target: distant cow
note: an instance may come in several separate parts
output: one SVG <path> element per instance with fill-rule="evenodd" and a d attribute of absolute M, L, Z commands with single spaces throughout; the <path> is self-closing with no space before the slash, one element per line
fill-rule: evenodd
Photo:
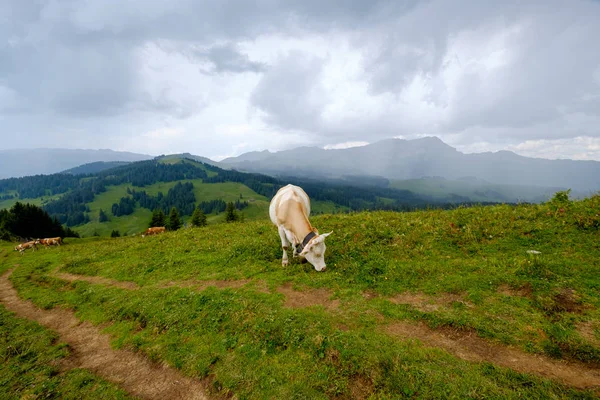
<path fill-rule="evenodd" d="M 164 227 L 150 227 L 152 228 L 148 228 L 142 235 L 142 237 L 159 234 L 165 232 L 166 228 Z"/>
<path fill-rule="evenodd" d="M 19 245 L 15 247 L 15 251 L 19 251 L 22 254 L 24 254 L 25 250 L 31 248 L 33 252 L 34 251 L 37 249 L 36 241 L 30 241 L 28 242 L 19 244 Z"/>
<path fill-rule="evenodd" d="M 317 271 L 324 271 L 326 267 L 324 257 L 326 246 L 324 241 L 332 232 L 319 235 L 318 230 L 311 225 L 308 219 L 310 212 L 310 201 L 308 196 L 302 188 L 289 184 L 278 191 L 271 201 L 269 211 L 271 221 L 277 226 L 283 249 L 282 265 L 287 267 L 288 263 L 287 250 L 290 242 L 294 247 L 293 256 L 295 257 L 299 256 L 304 258 L 312 264 Z"/>
<path fill-rule="evenodd" d="M 51 246 L 55 246 L 53 245 L 59 246 L 63 243 L 61 237 L 56 237 L 52 238 L 37 239 L 35 243 L 44 245 L 46 247 Z"/>

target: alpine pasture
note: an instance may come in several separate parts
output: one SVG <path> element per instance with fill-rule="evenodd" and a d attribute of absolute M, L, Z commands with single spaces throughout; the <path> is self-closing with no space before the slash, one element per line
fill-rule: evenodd
<path fill-rule="evenodd" d="M 16 289 L 20 298 L 47 312 L 66 310 L 110 337 L 112 348 L 136 353 L 159 365 L 165 364 L 182 375 L 200 382 L 208 398 L 273 399 L 518 398 L 596 398 L 600 391 L 600 195 L 573 202 L 560 195 L 544 205 L 508 205 L 408 212 L 370 212 L 313 216 L 310 222 L 324 232 L 335 231 L 328 239 L 327 270 L 320 273 L 292 258 L 289 267 L 281 267 L 281 244 L 276 229 L 267 218 L 176 231 L 149 237 L 67 239 L 62 246 L 19 255 L 12 243 L 0 243 L 0 275 Z M 95 387 L 111 399 L 119 389 L 86 371 L 55 367 L 54 358 L 68 358 L 69 349 L 56 335 L 1 308 L 2 341 L 0 371 L 2 395 L 11 398 L 44 398 L 62 391 L 62 385 Z M 32 377 L 15 374 L 14 368 L 28 370 Z M 12 341 L 22 343 L 16 351 Z"/>

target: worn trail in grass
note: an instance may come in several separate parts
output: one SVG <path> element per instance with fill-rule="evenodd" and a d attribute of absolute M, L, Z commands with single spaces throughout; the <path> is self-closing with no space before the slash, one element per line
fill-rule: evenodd
<path fill-rule="evenodd" d="M 529 354 L 512 347 L 496 344 L 479 337 L 473 332 L 465 332 L 449 328 L 433 329 L 422 323 L 396 322 L 382 327 L 383 331 L 395 337 L 406 339 L 417 339 L 427 346 L 442 348 L 457 357 L 471 362 L 488 362 L 523 373 L 528 373 L 555 380 L 567 385 L 581 389 L 600 388 L 600 369 L 585 364 L 552 359 L 539 355 Z M 324 288 L 301 291 L 294 290 L 291 285 L 287 284 L 277 288 L 277 292 L 285 295 L 284 306 L 290 308 L 298 308 L 314 306 L 323 306 L 326 310 L 341 312 L 339 299 L 331 299 L 332 293 Z M 203 290 L 210 286 L 221 288 L 240 288 L 249 284 L 250 280 L 233 280 L 229 281 L 172 281 L 160 287 L 177 287 Z M 55 273 L 56 276 L 69 282 L 82 281 L 132 290 L 139 287 L 133 282 L 124 282 L 96 276 L 87 276 L 65 273 Z M 390 300 L 395 303 L 411 302 L 408 296 L 396 296 Z M 417 296 L 419 305 L 425 302 L 424 296 Z M 259 290 L 269 293 L 264 285 L 259 285 Z M 428 303 L 428 307 L 435 308 L 438 304 Z M 365 298 L 375 297 L 366 293 Z"/>
<path fill-rule="evenodd" d="M 385 331 L 394 336 L 406 339 L 417 339 L 427 346 L 442 348 L 452 354 L 464 360 L 476 362 L 487 362 L 512 369 L 518 372 L 532 374 L 558 381 L 566 385 L 582 389 L 587 389 L 591 388 L 600 389 L 600 369 L 594 368 L 584 364 L 551 359 L 547 357 L 525 353 L 515 348 L 491 343 L 475 335 L 450 329 L 433 330 L 423 324 L 417 324 L 400 322 L 391 324 L 385 328 Z"/>
<path fill-rule="evenodd" d="M 50 310 L 41 310 L 28 301 L 21 300 L 8 279 L 12 270 L 0 276 L 0 302 L 18 315 L 38 322 L 44 326 L 58 332 L 62 340 L 69 344 L 72 350 L 72 354 L 69 360 L 69 366 L 73 368 L 84 368 L 94 372 L 110 381 L 117 383 L 130 393 L 142 398 L 153 399 L 206 399 L 204 387 L 200 381 L 184 376 L 169 366 L 154 364 L 144 357 L 126 350 L 115 350 L 111 348 L 108 335 L 101 334 L 98 328 L 87 322 L 82 323 L 69 311 L 57 308 Z"/>

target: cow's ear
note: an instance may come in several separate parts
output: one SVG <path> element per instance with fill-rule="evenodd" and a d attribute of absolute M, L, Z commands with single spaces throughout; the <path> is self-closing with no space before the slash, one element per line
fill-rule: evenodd
<path fill-rule="evenodd" d="M 323 239 L 327 237 L 328 236 L 334 232 L 332 230 L 331 232 L 320 235 L 322 238 L 323 236 Z"/>
<path fill-rule="evenodd" d="M 313 245 L 313 241 L 310 241 L 303 249 L 300 254 L 300 256 L 305 256 L 310 250 Z"/>

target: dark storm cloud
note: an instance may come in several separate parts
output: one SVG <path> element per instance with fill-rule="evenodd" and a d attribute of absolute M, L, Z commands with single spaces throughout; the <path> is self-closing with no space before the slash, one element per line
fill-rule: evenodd
<path fill-rule="evenodd" d="M 376 1 L 350 0 L 317 1 L 235 0 L 125 0 L 117 2 L 97 0 L 4 0 L 0 9 L 0 117 L 6 130 L 29 133 L 20 115 L 30 114 L 38 126 L 78 126 L 76 122 L 87 119 L 110 120 L 116 136 L 129 134 L 141 111 L 159 120 L 188 118 L 227 96 L 209 88 L 209 83 L 244 76 L 244 91 L 231 103 L 247 101 L 248 115 L 257 110 L 267 128 L 285 133 L 302 131 L 320 144 L 349 140 L 370 141 L 395 135 L 428 134 L 455 134 L 463 140 L 512 141 L 600 135 L 597 122 L 600 117 L 600 53 L 596 50 L 600 29 L 600 2 L 584 0 L 546 0 L 487 2 L 471 0 Z M 343 50 L 360 56 L 360 66 L 347 78 L 345 68 L 329 68 Z M 309 43 L 302 48 L 258 48 L 265 37 Z M 175 69 L 180 56 L 196 64 L 195 69 Z M 313 51 L 309 44 L 317 37 L 321 48 Z M 179 81 L 168 74 L 185 74 L 186 81 Z M 98 123 L 97 132 L 109 124 Z M 164 53 L 147 51 L 154 46 Z M 160 56 L 172 62 L 161 64 Z M 346 50 L 335 47 L 344 42 Z"/>
<path fill-rule="evenodd" d="M 124 1 L 113 7 L 102 1 L 51 0 L 36 2 L 10 0 L 0 10 L 0 31 L 4 39 L 0 45 L 0 85 L 19 94 L 32 110 L 48 110 L 73 116 L 110 115 L 126 112 L 129 107 L 147 107 L 162 110 L 171 108 L 162 100 L 156 103 L 148 102 L 140 86 L 134 50 L 138 45 L 155 40 L 177 40 L 208 44 L 214 40 L 250 38 L 260 34 L 285 31 L 295 26 L 328 26 L 337 21 L 356 22 L 378 8 L 377 2 L 286 2 L 264 1 L 251 2 L 239 0 L 197 2 L 189 0 L 161 1 Z M 203 55 L 212 63 L 212 72 L 264 72 L 265 64 L 251 60 L 239 51 L 233 43 L 211 46 Z"/>

